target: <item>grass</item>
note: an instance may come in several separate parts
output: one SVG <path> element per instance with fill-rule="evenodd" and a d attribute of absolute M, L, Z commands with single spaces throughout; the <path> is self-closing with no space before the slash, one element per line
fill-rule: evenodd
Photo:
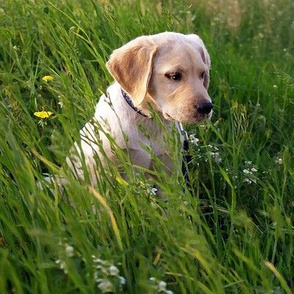
<path fill-rule="evenodd" d="M 42 1 L 9 0 L 0 2 L 0 199 L 0 293 L 94 293 L 106 291 L 132 293 L 256 293 L 292 293 L 294 286 L 294 199 L 293 120 L 294 104 L 294 42 L 293 1 L 287 0 L 165 1 Z M 210 94 L 214 101 L 215 109 L 212 122 L 204 125 L 186 126 L 193 141 L 190 152 L 193 156 L 189 169 L 193 192 L 183 190 L 183 178 L 177 181 L 157 172 L 169 201 L 163 202 L 152 195 L 142 176 L 137 173 L 128 184 L 106 177 L 95 190 L 72 180 L 62 194 L 57 187 L 38 189 L 36 182 L 43 182 L 43 172 L 54 174 L 62 164 L 73 141 L 78 139 L 78 131 L 93 114 L 94 106 L 111 81 L 105 67 L 105 62 L 112 50 L 138 35 L 155 33 L 167 30 L 197 33 L 203 38 L 211 55 L 212 62 Z M 42 110 L 54 113 L 48 119 L 37 118 L 33 113 Z M 47 74 L 53 77 L 52 81 L 42 81 Z"/>

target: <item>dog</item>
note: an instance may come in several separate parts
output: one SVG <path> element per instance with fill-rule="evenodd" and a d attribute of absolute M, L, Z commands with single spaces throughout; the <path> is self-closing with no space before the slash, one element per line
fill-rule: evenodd
<path fill-rule="evenodd" d="M 184 123 L 197 123 L 210 118 L 212 114 L 213 103 L 207 91 L 210 79 L 209 71 L 211 65 L 209 53 L 200 37 L 195 34 L 185 34 L 170 32 L 165 32 L 158 34 L 138 37 L 119 48 L 113 51 L 106 66 L 114 81 L 100 99 L 96 107 L 93 119 L 84 126 L 80 133 L 81 141 L 75 143 L 66 159 L 67 164 L 77 178 L 84 179 L 86 169 L 92 185 L 96 185 L 99 180 L 99 167 L 104 167 L 110 162 L 118 166 L 119 162 L 114 146 L 127 153 L 132 165 L 141 167 L 147 170 L 151 170 L 155 167 L 151 153 L 162 162 L 168 173 L 173 173 L 174 167 L 171 159 L 169 143 L 165 139 L 175 122 Z M 161 124 L 155 117 L 159 117 Z"/>

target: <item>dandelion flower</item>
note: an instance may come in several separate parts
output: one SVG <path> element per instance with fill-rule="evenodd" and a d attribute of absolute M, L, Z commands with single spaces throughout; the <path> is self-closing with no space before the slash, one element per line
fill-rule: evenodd
<path fill-rule="evenodd" d="M 54 77 L 49 75 L 47 75 L 43 77 L 42 80 L 42 81 L 46 82 L 54 80 Z"/>
<path fill-rule="evenodd" d="M 39 118 L 45 119 L 50 117 L 53 113 L 54 112 L 46 111 L 40 111 L 38 112 L 34 112 L 34 115 Z"/>

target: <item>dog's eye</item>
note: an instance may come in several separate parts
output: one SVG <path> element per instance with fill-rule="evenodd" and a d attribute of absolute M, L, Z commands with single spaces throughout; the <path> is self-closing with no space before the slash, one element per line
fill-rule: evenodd
<path fill-rule="evenodd" d="M 180 81 L 182 78 L 182 74 L 179 72 L 169 72 L 171 73 L 166 73 L 165 76 L 169 79 L 176 81 Z"/>

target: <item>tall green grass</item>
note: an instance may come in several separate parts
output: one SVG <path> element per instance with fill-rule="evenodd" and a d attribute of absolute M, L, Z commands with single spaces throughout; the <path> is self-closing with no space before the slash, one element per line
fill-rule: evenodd
<path fill-rule="evenodd" d="M 95 293 L 105 291 L 132 293 L 268 293 L 292 293 L 294 286 L 294 231 L 293 224 L 294 198 L 293 121 L 294 117 L 293 0 L 185 1 L 38 1 L 9 0 L 0 2 L 0 207 L 0 293 Z M 193 156 L 189 169 L 192 186 L 192 192 L 183 189 L 183 179 L 174 180 L 157 171 L 161 186 L 169 200 L 165 202 L 153 195 L 150 184 L 139 174 L 133 174 L 129 183 L 106 177 L 95 190 L 72 179 L 63 192 L 43 181 L 43 173 L 56 174 L 73 142 L 78 139 L 78 131 L 93 114 L 94 106 L 111 81 L 104 65 L 111 51 L 138 35 L 155 33 L 167 30 L 199 34 L 207 45 L 212 61 L 210 94 L 214 101 L 214 115 L 212 121 L 203 125 L 187 126 L 192 142 L 190 151 Z M 35 111 L 54 112 L 48 119 L 40 119 L 33 115 Z M 47 74 L 53 77 L 52 81 L 42 81 Z M 44 190 L 37 188 L 37 182 L 43 183 Z M 125 167 L 131 174 L 131 168 Z"/>

